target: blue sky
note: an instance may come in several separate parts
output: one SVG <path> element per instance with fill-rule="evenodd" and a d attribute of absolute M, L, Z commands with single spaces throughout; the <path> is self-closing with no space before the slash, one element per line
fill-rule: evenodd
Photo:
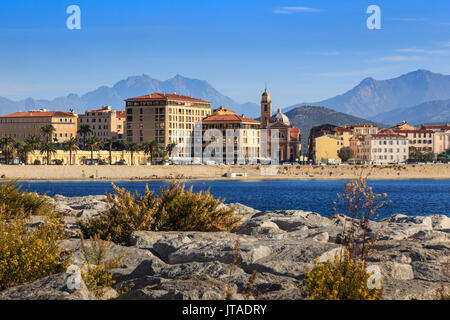
<path fill-rule="evenodd" d="M 391 78 L 416 69 L 426 69 L 450 75 L 450 0 L 374 0 L 370 1 L 320 0 L 191 0 L 117 0 L 113 1 L 99 0 L 1 0 L 0 15 L 0 96 L 15 99 L 30 97 L 48 99 L 72 93 L 83 94 L 102 85 L 110 85 L 131 75 L 147 74 L 156 79 L 165 80 L 179 74 L 189 77 L 206 80 L 222 93 L 240 102 L 258 102 L 266 80 L 276 107 L 285 107 L 296 103 L 321 100 L 344 92 L 369 76 L 379 79 Z M 67 30 L 66 25 L 66 8 L 73 3 L 81 7 L 82 30 Z M 381 8 L 382 30 L 367 30 L 367 7 L 374 4 Z"/>

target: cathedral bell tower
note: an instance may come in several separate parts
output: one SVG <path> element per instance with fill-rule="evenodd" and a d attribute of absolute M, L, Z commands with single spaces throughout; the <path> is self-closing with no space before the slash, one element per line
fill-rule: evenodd
<path fill-rule="evenodd" d="M 267 128 L 272 114 L 272 104 L 270 95 L 267 90 L 267 87 L 262 95 L 261 102 L 261 122 L 262 128 Z"/>

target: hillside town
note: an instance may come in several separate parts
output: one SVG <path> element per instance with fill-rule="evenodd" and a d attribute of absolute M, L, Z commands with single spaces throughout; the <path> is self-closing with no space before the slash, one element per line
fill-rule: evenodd
<path fill-rule="evenodd" d="M 224 106 L 213 110 L 209 101 L 177 94 L 155 93 L 125 100 L 125 110 L 117 111 L 108 106 L 85 111 L 82 115 L 72 111 L 49 111 L 44 109 L 13 113 L 0 117 L 0 136 L 1 164 L 48 164 L 71 165 L 128 164 L 133 165 L 154 164 L 267 164 L 274 158 L 282 164 L 313 164 L 317 165 L 356 164 L 386 164 L 444 162 L 450 161 L 450 124 L 413 126 L 404 121 L 392 127 L 381 127 L 377 125 L 350 124 L 342 126 L 327 123 L 316 126 L 306 133 L 292 125 L 289 118 L 279 109 L 273 114 L 272 99 L 266 87 L 261 97 L 261 120 L 250 119 Z M 301 141 L 302 134 L 309 134 L 307 150 L 302 150 Z M 204 157 L 207 152 L 212 158 Z"/>

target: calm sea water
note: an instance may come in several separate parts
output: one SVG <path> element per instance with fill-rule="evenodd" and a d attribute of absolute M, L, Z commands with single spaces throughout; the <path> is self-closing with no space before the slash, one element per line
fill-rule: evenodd
<path fill-rule="evenodd" d="M 259 181 L 255 182 L 233 181 L 220 181 L 188 182 L 186 186 L 193 185 L 194 191 L 208 190 L 217 197 L 225 198 L 227 203 L 233 203 L 238 202 L 262 211 L 267 210 L 296 209 L 309 210 L 327 216 L 333 214 L 333 202 L 338 201 L 337 193 L 343 193 L 345 180 L 322 181 L 304 180 L 298 181 L 284 180 L 282 181 Z M 370 180 L 369 185 L 373 187 L 375 193 L 387 193 L 392 203 L 381 209 L 379 219 L 395 213 L 400 213 L 408 215 L 450 214 L 450 180 Z M 113 191 L 110 182 L 20 182 L 23 186 L 41 194 L 47 193 L 50 197 L 56 194 L 67 196 L 101 195 Z M 167 186 L 166 182 L 130 182 L 116 181 L 117 186 L 126 188 L 131 191 L 138 191 L 143 194 L 147 183 L 151 190 L 158 191 L 161 186 Z"/>

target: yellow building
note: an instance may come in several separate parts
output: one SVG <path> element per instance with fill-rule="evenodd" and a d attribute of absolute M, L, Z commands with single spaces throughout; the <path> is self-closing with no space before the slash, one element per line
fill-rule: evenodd
<path fill-rule="evenodd" d="M 22 141 L 31 136 L 37 136 L 43 139 L 46 137 L 41 130 L 42 126 L 51 125 L 56 129 L 52 137 L 52 142 L 61 143 L 73 137 L 76 137 L 77 131 L 77 114 L 70 112 L 53 111 L 39 110 L 40 111 L 18 112 L 0 117 L 0 137 L 10 137 L 18 141 Z"/>
<path fill-rule="evenodd" d="M 338 155 L 339 150 L 344 147 L 344 143 L 339 137 L 332 135 L 324 135 L 314 139 L 314 162 L 317 164 L 321 163 L 328 164 L 332 164 L 341 163 L 341 160 Z"/>
<path fill-rule="evenodd" d="M 203 100 L 181 95 L 173 94 L 153 93 L 153 94 L 132 98 L 126 100 L 126 138 L 128 141 L 139 142 L 156 140 L 161 147 L 166 147 L 171 143 L 179 143 L 183 144 L 191 135 L 194 130 L 195 123 L 200 121 L 211 114 L 211 103 Z M 179 152 L 190 156 L 190 150 L 179 150 Z"/>
<path fill-rule="evenodd" d="M 56 150 L 58 151 L 50 156 L 50 163 L 55 163 L 59 160 L 66 165 L 71 163 L 75 165 L 90 164 L 91 160 L 91 151 L 84 151 L 80 150 L 72 152 L 72 161 L 70 161 L 70 154 L 68 151 Z M 112 151 L 111 155 L 112 161 L 112 165 L 122 161 L 126 164 L 144 164 L 148 163 L 149 155 L 146 155 L 142 152 L 137 152 L 133 153 L 133 158 L 131 157 L 131 153 L 127 151 Z M 102 150 L 100 151 L 93 151 L 93 157 L 94 163 L 103 162 L 109 164 L 110 155 L 109 151 Z M 37 150 L 28 154 L 28 163 L 33 164 L 36 160 L 43 164 L 47 163 L 46 153 L 42 154 Z"/>
<path fill-rule="evenodd" d="M 244 115 L 240 116 L 223 106 L 218 109 L 213 111 L 211 116 L 210 116 L 202 120 L 203 133 L 210 129 L 218 129 L 222 134 L 223 140 L 220 149 L 222 149 L 223 161 L 226 164 L 226 146 L 227 142 L 233 145 L 233 162 L 236 163 L 240 154 L 241 158 L 245 158 L 245 162 L 254 161 L 260 156 L 260 122 L 256 120 L 244 117 Z M 238 130 L 236 134 L 232 138 L 227 136 L 227 129 Z M 211 142 L 209 141 L 202 144 L 205 146 Z M 239 138 L 240 140 L 240 150 L 238 149 L 239 145 Z M 212 156 L 218 153 L 212 152 Z M 208 135 L 203 134 L 204 137 Z M 218 149 L 217 152 L 221 152 Z"/>
<path fill-rule="evenodd" d="M 123 139 L 125 116 L 126 118 L 125 111 L 117 111 L 113 110 L 108 106 L 107 106 L 97 110 L 87 110 L 84 115 L 79 115 L 78 122 L 78 130 L 81 125 L 89 125 L 90 129 L 92 130 L 92 134 L 88 134 L 87 137 L 91 136 L 96 136 L 104 141 L 108 139 L 113 138 L 119 140 Z M 81 144 L 83 137 L 79 136 L 79 141 Z"/>
<path fill-rule="evenodd" d="M 308 141 L 308 158 L 315 163 L 323 163 L 322 159 L 338 159 L 335 161 L 340 162 L 339 157 L 334 152 L 335 146 L 340 148 L 336 149 L 339 150 L 344 147 L 352 147 L 350 142 L 355 133 L 354 129 L 344 126 L 338 126 L 330 124 L 323 124 L 325 125 L 316 126 L 311 129 Z M 326 150 L 326 145 L 332 146 L 331 150 Z M 316 139 L 329 136 L 321 140 Z M 336 160 L 330 160 L 329 163 Z M 335 139 L 331 139 L 332 136 Z"/>

